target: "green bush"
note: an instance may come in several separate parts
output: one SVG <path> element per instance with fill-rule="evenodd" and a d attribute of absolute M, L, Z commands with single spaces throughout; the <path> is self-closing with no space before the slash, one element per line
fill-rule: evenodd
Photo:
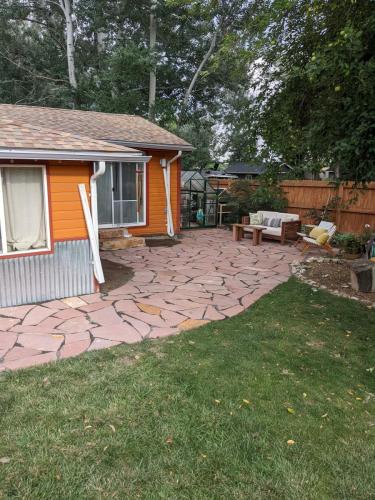
<path fill-rule="evenodd" d="M 258 210 L 283 211 L 287 208 L 287 201 L 283 193 L 278 181 L 277 175 L 270 170 L 268 173 L 263 175 L 256 183 L 248 180 L 237 180 L 232 182 L 228 191 L 229 199 L 229 205 L 232 210 L 232 216 L 233 220 L 239 220 L 243 215 L 247 215 L 251 212 L 257 212 Z"/>
<path fill-rule="evenodd" d="M 356 254 L 361 253 L 363 248 L 362 236 L 351 233 L 336 233 L 333 239 L 333 244 L 345 252 L 351 254 Z"/>

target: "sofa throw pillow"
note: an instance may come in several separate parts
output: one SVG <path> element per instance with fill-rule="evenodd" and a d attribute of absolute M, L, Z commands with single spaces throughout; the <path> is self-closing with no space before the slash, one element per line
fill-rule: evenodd
<path fill-rule="evenodd" d="M 325 233 L 327 233 L 327 230 L 323 228 L 318 227 L 314 227 L 311 231 L 309 235 L 310 238 L 317 239 L 317 238 Z"/>
<path fill-rule="evenodd" d="M 281 227 L 281 218 L 271 218 L 267 217 L 269 218 L 264 218 L 262 223 L 264 226 L 278 228 L 276 227 Z"/>
<path fill-rule="evenodd" d="M 274 218 L 270 220 L 270 227 L 276 228 L 281 227 L 281 218 Z"/>
<path fill-rule="evenodd" d="M 316 238 L 316 242 L 320 245 L 325 245 L 323 244 L 327 243 L 329 236 L 327 232 L 324 233 L 320 235 Z"/>
<path fill-rule="evenodd" d="M 257 213 L 255 214 L 251 214 L 251 213 L 249 214 L 250 218 L 250 225 L 261 225 L 263 221 L 263 219 L 262 214 Z"/>

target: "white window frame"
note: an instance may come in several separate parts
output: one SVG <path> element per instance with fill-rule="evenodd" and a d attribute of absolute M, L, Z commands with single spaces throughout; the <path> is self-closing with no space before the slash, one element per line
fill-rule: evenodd
<path fill-rule="evenodd" d="M 111 182 L 112 186 L 111 191 L 112 215 L 112 224 L 98 224 L 100 229 L 110 228 L 133 227 L 139 227 L 147 225 L 147 184 L 146 180 L 147 176 L 147 163 L 143 161 L 122 161 L 106 162 L 106 168 L 111 168 Z M 144 207 L 143 212 L 143 221 L 134 222 L 130 223 L 114 223 L 114 201 L 115 203 L 114 196 L 113 187 L 114 183 L 113 174 L 113 163 L 130 163 L 135 164 L 137 169 L 139 165 L 143 165 L 143 180 L 142 184 L 143 196 L 143 203 Z M 138 195 L 139 181 L 139 177 L 140 176 L 136 175 L 136 192 Z M 124 201 L 138 201 L 138 198 L 132 200 L 121 200 Z M 137 211 L 137 220 L 139 217 L 139 211 Z M 97 170 L 98 166 L 96 163 L 95 170 Z M 99 213 L 98 216 L 99 219 Z"/>
<path fill-rule="evenodd" d="M 4 256 L 15 256 L 27 254 L 31 254 L 51 251 L 50 219 L 49 214 L 48 186 L 47 179 L 46 166 L 44 165 L 9 164 L 0 164 L 0 219 L 1 239 L 2 247 L 0 251 L 0 258 Z M 45 226 L 47 245 L 48 246 L 36 249 L 8 252 L 7 247 L 6 229 L 5 220 L 5 211 L 4 207 L 2 169 L 5 168 L 38 168 L 42 170 L 43 180 L 43 196 L 45 219 Z"/>

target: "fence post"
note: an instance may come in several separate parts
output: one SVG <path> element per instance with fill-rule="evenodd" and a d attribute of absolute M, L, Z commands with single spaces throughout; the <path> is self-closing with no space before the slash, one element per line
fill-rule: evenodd
<path fill-rule="evenodd" d="M 344 184 L 341 182 L 340 182 L 338 190 L 338 194 L 339 200 L 336 210 L 336 225 L 338 230 L 340 230 L 341 220 L 342 203 L 344 195 Z"/>

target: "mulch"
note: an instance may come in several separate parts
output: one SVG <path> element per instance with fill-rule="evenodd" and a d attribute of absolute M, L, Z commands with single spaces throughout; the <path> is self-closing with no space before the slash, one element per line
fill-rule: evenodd
<path fill-rule="evenodd" d="M 350 278 L 350 266 L 353 261 L 340 260 L 336 262 L 331 260 L 324 262 L 313 261 L 303 263 L 306 270 L 304 274 L 305 278 L 316 282 L 318 286 L 324 285 L 328 290 L 337 291 L 350 297 L 356 297 L 362 301 L 371 302 L 375 304 L 375 293 L 370 293 L 358 292 L 351 287 Z"/>

